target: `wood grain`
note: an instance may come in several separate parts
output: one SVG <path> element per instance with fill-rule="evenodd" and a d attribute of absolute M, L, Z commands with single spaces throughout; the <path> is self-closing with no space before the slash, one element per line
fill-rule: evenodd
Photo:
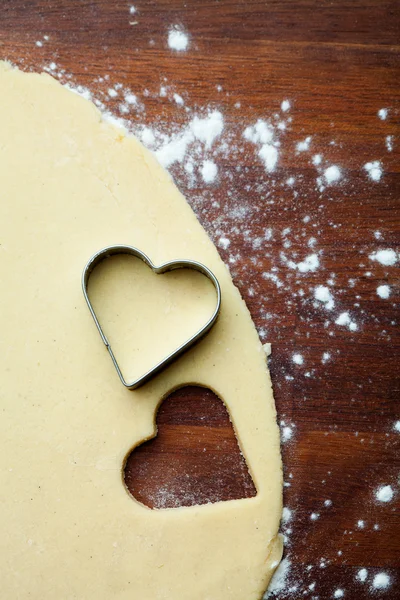
<path fill-rule="evenodd" d="M 273 342 L 270 364 L 279 419 L 293 428 L 293 438 L 282 446 L 285 480 L 284 501 L 294 514 L 286 528 L 288 556 L 292 562 L 290 578 L 298 592 L 281 592 L 279 598 L 311 597 L 309 586 L 315 583 L 315 597 L 330 599 L 337 588 L 344 589 L 346 600 L 369 598 L 372 575 L 383 570 L 392 576 L 392 586 L 378 597 L 400 598 L 400 539 L 398 461 L 400 436 L 393 428 L 399 417 L 399 387 L 398 268 L 373 263 L 367 256 L 378 248 L 398 248 L 400 180 L 399 141 L 399 3 L 395 0 L 316 1 L 206 0 L 138 0 L 133 21 L 126 1 L 90 0 L 4 0 L 0 25 L 0 54 L 23 68 L 37 70 L 54 60 L 77 83 L 106 90 L 108 84 L 95 81 L 108 73 L 111 81 L 131 87 L 144 101 L 145 111 L 129 118 L 147 126 L 186 123 L 187 113 L 159 96 L 160 84 L 171 85 L 192 108 L 215 107 L 223 111 L 226 130 L 232 132 L 230 153 L 218 157 L 219 175 L 218 186 L 190 185 L 181 166 L 173 166 L 173 175 L 215 243 L 223 234 L 230 238 L 229 248 L 220 250 L 250 310 L 263 342 Z M 188 389 L 160 411 L 160 438 L 140 450 L 142 464 L 129 463 L 127 478 L 146 487 L 146 504 L 160 497 L 158 465 L 173 465 L 190 473 L 193 461 L 200 460 L 197 449 L 193 455 L 193 431 L 205 441 L 211 461 L 202 461 L 191 491 L 191 501 L 242 496 L 249 492 L 248 482 L 243 486 L 243 465 L 221 405 Z M 285 97 L 291 100 L 293 121 L 285 135 L 276 172 L 268 176 L 252 145 L 243 143 L 243 127 L 274 114 Z M 304 277 L 285 267 L 280 258 L 283 251 L 302 259 L 310 250 L 306 243 L 315 236 L 322 267 Z M 339 183 L 320 192 L 311 156 L 318 151 L 329 164 L 339 164 L 344 176 Z M 190 49 L 184 53 L 170 52 L 166 42 L 169 26 L 180 25 L 190 33 Z M 332 314 L 313 304 L 313 288 L 330 280 L 336 307 Z M 228 457 L 236 477 L 224 481 L 218 490 L 207 471 L 215 460 L 220 468 Z M 381 160 L 385 172 L 379 184 L 370 182 L 362 165 L 371 160 Z M 334 325 L 335 316 L 349 310 L 359 325 L 356 333 Z M 376 487 L 389 484 L 395 489 L 395 499 L 386 505 L 373 500 Z M 170 474 L 162 481 L 172 492 L 170 503 L 185 504 L 183 491 Z M 296 153 L 296 143 L 311 134 L 311 153 Z M 379 299 L 375 289 L 384 282 L 391 286 L 390 300 Z M 271 227 L 273 237 L 258 249 L 252 242 Z M 367 585 L 354 579 L 361 566 L 370 571 Z M 228 441 L 222 456 L 216 448 L 215 431 Z M 276 267 L 281 286 L 264 276 Z M 394 152 L 387 152 L 385 137 L 394 135 Z M 389 107 L 388 120 L 377 119 L 377 110 Z M 305 357 L 301 368 L 292 361 L 294 351 Z M 290 249 L 285 248 L 282 232 L 289 227 Z M 118 99 L 108 100 L 107 107 L 118 113 Z M 50 39 L 40 47 L 34 44 L 46 34 Z M 296 179 L 295 187 L 287 185 L 288 176 Z M 245 217 L 238 218 L 237 207 L 244 208 Z M 330 360 L 322 362 L 324 352 L 330 352 Z"/>
<path fill-rule="evenodd" d="M 139 501 L 152 508 L 174 508 L 178 506 L 188 506 L 255 496 L 256 491 L 244 458 L 241 454 L 226 408 L 223 403 L 211 390 L 195 386 L 187 386 L 172 393 L 163 402 L 157 414 L 157 437 L 146 442 L 132 451 L 125 466 L 125 482 L 130 493 Z"/>

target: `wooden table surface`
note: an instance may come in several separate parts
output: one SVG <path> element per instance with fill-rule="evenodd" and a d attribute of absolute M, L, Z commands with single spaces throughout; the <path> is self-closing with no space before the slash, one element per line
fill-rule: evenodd
<path fill-rule="evenodd" d="M 284 503 L 291 511 L 292 520 L 283 527 L 287 537 L 286 555 L 291 562 L 287 586 L 276 595 L 280 598 L 333 598 L 336 590 L 342 589 L 347 600 L 369 598 L 374 575 L 383 571 L 391 577 L 391 585 L 373 597 L 400 598 L 399 433 L 394 426 L 399 418 L 398 268 L 371 260 L 368 255 L 384 248 L 399 250 L 399 97 L 399 3 L 395 0 L 291 0 L 204 0 L 136 0 L 134 12 L 125 0 L 2 0 L 0 24 L 0 55 L 25 69 L 37 70 L 56 62 L 60 80 L 83 85 L 100 94 L 107 109 L 118 115 L 119 99 L 104 96 L 107 87 L 120 83 L 135 91 L 144 109 L 127 115 L 132 125 L 163 128 L 183 126 L 193 114 L 204 114 L 208 107 L 222 111 L 227 148 L 213 156 L 218 167 L 218 181 L 210 185 L 191 181 L 181 163 L 173 165 L 171 172 L 217 246 L 250 310 L 263 342 L 272 342 L 270 366 L 278 414 L 286 441 L 282 447 L 285 480 Z M 148 506 L 177 506 L 253 495 L 255 490 L 237 446 L 224 405 L 210 392 L 192 388 L 174 393 L 159 410 L 159 438 L 142 446 L 128 461 L 125 480 L 134 494 Z M 292 119 L 282 137 L 277 168 L 268 174 L 258 154 L 258 147 L 243 140 L 242 131 L 258 119 L 273 120 L 275 113 Z M 168 48 L 167 37 L 170 27 L 179 26 L 190 35 L 188 51 L 176 52 Z M 332 186 L 316 181 L 319 172 L 330 165 L 338 165 L 343 177 Z M 313 297 L 317 285 L 328 285 L 336 304 L 330 311 Z M 303 274 L 292 266 L 316 252 L 321 266 Z M 369 179 L 364 164 L 380 160 L 383 172 L 380 182 Z M 377 502 L 375 492 L 382 485 L 391 485 L 395 497 L 388 503 Z M 348 312 L 358 330 L 334 323 L 341 313 Z M 389 284 L 391 295 L 387 300 L 377 296 L 377 286 Z M 298 152 L 296 144 L 311 135 L 309 151 Z M 171 92 L 180 93 L 190 113 L 171 99 Z M 355 580 L 360 567 L 369 570 L 366 584 Z M 290 100 L 290 111 L 282 115 L 281 101 Z M 323 155 L 320 168 L 311 162 L 316 153 Z M 301 366 L 292 360 L 296 352 L 305 359 Z M 387 119 L 379 119 L 377 111 L 387 108 Z M 162 85 L 169 89 L 166 98 L 159 91 Z"/>

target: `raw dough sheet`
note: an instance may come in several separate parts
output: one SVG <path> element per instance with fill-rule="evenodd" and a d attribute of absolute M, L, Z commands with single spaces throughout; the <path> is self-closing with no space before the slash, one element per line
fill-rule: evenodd
<path fill-rule="evenodd" d="M 67 90 L 47 75 L 25 74 L 0 64 L 0 174 L 2 198 L 0 203 L 1 353 L 0 489 L 1 577 L 2 596 L 7 599 L 64 600 L 260 600 L 282 551 L 278 530 L 281 513 L 282 478 L 278 427 L 265 355 L 248 311 L 215 248 L 170 177 L 139 142 L 103 120 L 95 106 Z M 87 259 L 103 246 L 120 243 L 139 247 L 157 264 L 177 258 L 195 259 L 209 266 L 221 282 L 223 303 L 220 318 L 210 335 L 149 384 L 132 393 L 122 387 L 83 299 L 80 276 Z M 170 510 L 150 510 L 137 502 L 126 492 L 122 477 L 123 462 L 133 447 L 154 435 L 156 409 L 169 391 L 188 383 L 197 383 L 213 389 L 225 402 L 258 492 L 254 498 Z"/>

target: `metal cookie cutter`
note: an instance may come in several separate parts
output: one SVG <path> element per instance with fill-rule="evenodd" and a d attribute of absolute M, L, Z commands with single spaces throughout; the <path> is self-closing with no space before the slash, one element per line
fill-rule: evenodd
<path fill-rule="evenodd" d="M 221 303 L 221 291 L 219 283 L 214 274 L 204 264 L 190 260 L 179 260 L 167 262 L 157 267 L 152 262 L 148 256 L 135 247 L 122 245 L 117 245 L 104 248 L 91 257 L 84 269 L 82 276 L 82 287 L 84 296 L 101 337 L 110 355 L 120 379 L 125 387 L 132 390 L 137 388 L 145 383 L 163 369 L 207 334 L 214 324 L 219 314 Z M 88 296 L 88 285 L 91 274 L 98 264 L 105 259 L 118 254 L 125 254 L 134 256 L 140 259 L 156 274 L 160 274 L 176 269 L 187 268 L 197 270 L 211 280 L 216 290 L 216 307 L 212 315 L 202 328 L 193 335 L 186 341 L 163 359 L 151 369 L 143 375 L 131 382 L 127 382 L 124 377 L 108 340 L 104 333 Z"/>

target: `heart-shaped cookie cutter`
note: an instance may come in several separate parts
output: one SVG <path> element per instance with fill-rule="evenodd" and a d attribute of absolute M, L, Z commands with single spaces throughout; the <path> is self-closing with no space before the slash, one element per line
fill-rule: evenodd
<path fill-rule="evenodd" d="M 106 247 L 99 251 L 91 257 L 84 269 L 82 276 L 82 287 L 84 296 L 92 316 L 102 339 L 109 353 L 121 381 L 126 388 L 133 390 L 144 384 L 172 362 L 197 342 L 208 333 L 214 324 L 219 314 L 221 303 L 221 291 L 219 282 L 213 273 L 204 264 L 191 260 L 177 260 L 166 262 L 159 266 L 154 265 L 148 256 L 135 247 L 123 245 L 116 245 Z M 202 328 L 143 375 L 132 382 L 127 382 L 124 377 L 108 340 L 101 326 L 88 296 L 88 285 L 90 277 L 97 265 L 105 259 L 118 254 L 125 254 L 134 256 L 140 259 L 156 274 L 162 274 L 168 271 L 184 268 L 196 270 L 206 276 L 213 284 L 216 291 L 216 307 L 212 315 Z"/>

